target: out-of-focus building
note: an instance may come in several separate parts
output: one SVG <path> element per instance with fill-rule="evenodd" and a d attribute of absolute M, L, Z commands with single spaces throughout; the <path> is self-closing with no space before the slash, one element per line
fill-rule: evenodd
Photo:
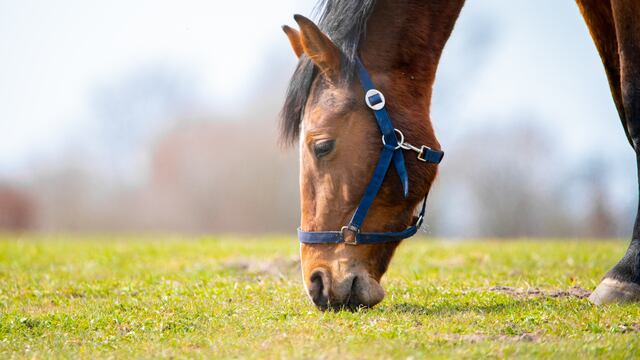
<path fill-rule="evenodd" d="M 29 194 L 16 188 L 4 185 L 0 185 L 0 231 L 7 231 L 12 232 L 32 229 L 35 225 L 35 207 L 34 202 Z"/>
<path fill-rule="evenodd" d="M 159 138 L 152 150 L 149 183 L 139 201 L 150 213 L 149 221 L 155 223 L 154 228 L 166 227 L 170 230 L 232 232 L 280 232 L 295 229 L 298 220 L 297 154 L 293 151 L 278 151 L 275 127 L 240 121 L 195 121 L 183 123 Z"/>

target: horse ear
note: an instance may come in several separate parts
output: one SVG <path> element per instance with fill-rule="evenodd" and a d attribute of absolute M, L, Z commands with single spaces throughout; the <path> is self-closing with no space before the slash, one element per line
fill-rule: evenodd
<path fill-rule="evenodd" d="M 300 38 L 303 51 L 328 79 L 335 80 L 339 74 L 341 63 L 341 56 L 338 48 L 312 21 L 301 15 L 295 15 L 294 18 L 300 28 Z"/>
<path fill-rule="evenodd" d="M 304 52 L 303 51 L 302 43 L 301 42 L 300 33 L 296 30 L 286 25 L 283 25 L 282 28 L 289 40 L 291 46 L 295 54 L 298 58 L 302 56 Z"/>

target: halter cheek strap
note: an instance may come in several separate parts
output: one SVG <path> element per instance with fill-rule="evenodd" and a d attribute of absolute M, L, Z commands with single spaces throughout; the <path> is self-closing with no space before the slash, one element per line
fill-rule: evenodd
<path fill-rule="evenodd" d="M 307 232 L 298 227 L 298 238 L 301 243 L 312 244 L 332 243 L 363 244 L 375 244 L 391 242 L 397 242 L 414 235 L 422 224 L 426 208 L 426 196 L 423 200 L 421 210 L 411 226 L 400 232 L 383 232 L 361 233 L 360 230 L 365 218 L 379 191 L 392 162 L 400 179 L 403 189 L 403 195 L 406 199 L 409 190 L 408 177 L 404 159 L 403 150 L 410 150 L 418 153 L 417 157 L 420 161 L 436 164 L 440 163 L 444 154 L 442 151 L 434 150 L 426 146 L 417 147 L 405 142 L 403 133 L 399 130 L 394 128 L 390 117 L 386 109 L 386 101 L 383 94 L 376 89 L 366 69 L 360 60 L 356 58 L 356 63 L 359 80 L 365 92 L 365 103 L 373 110 L 377 123 L 382 135 L 382 148 L 380 156 L 372 177 L 359 204 L 348 225 L 342 227 L 341 231 L 329 231 Z"/>

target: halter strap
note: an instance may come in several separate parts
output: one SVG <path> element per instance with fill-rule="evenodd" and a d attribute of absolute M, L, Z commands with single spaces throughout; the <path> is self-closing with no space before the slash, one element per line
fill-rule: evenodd
<path fill-rule="evenodd" d="M 423 200 L 420 213 L 414 220 L 411 226 L 400 232 L 379 232 L 361 233 L 360 230 L 365 218 L 379 191 L 392 162 L 400 179 L 403 189 L 403 195 L 406 199 L 409 190 L 408 177 L 402 149 L 418 151 L 418 159 L 424 162 L 438 164 L 442 159 L 444 153 L 425 146 L 419 148 L 404 142 L 404 135 L 399 130 L 395 129 L 386 108 L 386 101 L 383 94 L 376 89 L 365 67 L 358 57 L 356 61 L 358 75 L 361 85 L 365 92 L 365 104 L 372 109 L 382 136 L 383 147 L 372 177 L 357 208 L 354 213 L 348 225 L 343 227 L 340 231 L 329 231 L 307 232 L 298 227 L 298 238 L 301 243 L 311 244 L 332 243 L 363 244 L 374 244 L 392 242 L 397 242 L 414 235 L 422 224 L 426 208 L 426 195 Z M 395 136 L 400 134 L 400 140 Z"/>
<path fill-rule="evenodd" d="M 327 243 L 331 244 L 346 243 L 354 245 L 359 244 L 376 244 L 394 242 L 398 242 L 404 239 L 411 237 L 417 233 L 422 224 L 426 210 L 426 202 L 427 198 L 425 197 L 422 203 L 421 210 L 418 216 L 414 218 L 411 226 L 400 232 L 357 232 L 355 235 L 355 241 L 345 241 L 344 235 L 344 231 L 330 231 L 306 232 L 298 228 L 298 238 L 301 243 L 310 244 L 318 244 Z"/>

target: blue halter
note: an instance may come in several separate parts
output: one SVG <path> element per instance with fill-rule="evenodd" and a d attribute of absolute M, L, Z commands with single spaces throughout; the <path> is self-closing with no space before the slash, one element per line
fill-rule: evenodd
<path fill-rule="evenodd" d="M 394 127 L 385 106 L 385 99 L 383 94 L 376 89 L 366 69 L 360 59 L 356 59 L 359 80 L 365 92 L 365 101 L 368 107 L 373 110 L 377 123 L 382 134 L 382 151 L 372 177 L 359 204 L 348 225 L 342 227 L 341 231 L 327 231 L 307 232 L 298 227 L 298 238 L 301 243 L 310 244 L 331 244 L 344 243 L 352 245 L 361 244 L 375 244 L 393 242 L 397 242 L 414 235 L 422 224 L 426 207 L 426 195 L 423 201 L 420 213 L 414 220 L 411 226 L 401 232 L 382 232 L 360 233 L 361 226 L 382 185 L 384 178 L 393 162 L 403 187 L 403 194 L 406 199 L 409 190 L 408 177 L 402 150 L 411 150 L 418 153 L 417 158 L 421 161 L 436 164 L 440 163 L 444 155 L 442 151 L 434 150 L 426 146 L 416 147 L 405 142 L 403 133 Z"/>

